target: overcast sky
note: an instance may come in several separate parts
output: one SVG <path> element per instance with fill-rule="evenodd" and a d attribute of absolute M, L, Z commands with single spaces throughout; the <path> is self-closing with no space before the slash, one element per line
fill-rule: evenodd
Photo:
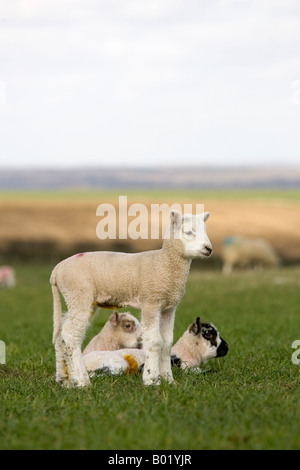
<path fill-rule="evenodd" d="M 300 164 L 300 0 L 0 0 L 0 166 L 26 167 L 31 166 L 127 165 L 246 164 Z"/>

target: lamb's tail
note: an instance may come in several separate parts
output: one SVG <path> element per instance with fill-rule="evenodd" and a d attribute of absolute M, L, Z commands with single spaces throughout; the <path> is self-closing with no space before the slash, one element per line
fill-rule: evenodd
<path fill-rule="evenodd" d="M 53 302 L 53 321 L 54 325 L 53 332 L 53 343 L 55 343 L 58 336 L 61 330 L 62 320 L 62 308 L 60 295 L 58 287 L 57 288 L 55 277 L 56 277 L 54 272 L 53 272 L 50 279 L 50 282 L 52 286 Z"/>

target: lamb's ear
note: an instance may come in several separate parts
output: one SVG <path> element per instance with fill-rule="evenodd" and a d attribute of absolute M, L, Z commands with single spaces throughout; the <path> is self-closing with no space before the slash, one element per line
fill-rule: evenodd
<path fill-rule="evenodd" d="M 205 212 L 201 215 L 205 223 L 207 221 L 210 215 L 210 212 Z"/>
<path fill-rule="evenodd" d="M 194 334 L 197 335 L 201 332 L 201 322 L 200 317 L 197 317 L 193 324 L 189 326 L 189 332 Z"/>
<path fill-rule="evenodd" d="M 111 325 L 117 326 L 119 317 L 119 315 L 118 311 L 114 311 L 112 315 L 111 314 L 109 321 L 113 324 Z"/>
<path fill-rule="evenodd" d="M 175 209 L 174 209 L 170 211 L 170 224 L 171 232 L 178 230 L 181 226 L 182 222 L 182 217 L 180 213 L 180 212 Z"/>

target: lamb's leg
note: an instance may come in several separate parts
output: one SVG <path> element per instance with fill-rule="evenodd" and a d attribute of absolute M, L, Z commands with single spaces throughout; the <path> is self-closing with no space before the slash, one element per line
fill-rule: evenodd
<path fill-rule="evenodd" d="M 86 312 L 81 311 L 77 312 L 75 316 L 74 311 L 70 311 L 63 324 L 61 336 L 65 347 L 65 356 L 70 376 L 70 385 L 79 386 L 85 386 L 90 384 L 89 378 L 82 355 L 81 346 L 90 317 L 90 313 L 88 309 Z"/>
<path fill-rule="evenodd" d="M 69 384 L 70 376 L 69 370 L 65 357 L 64 344 L 62 340 L 60 333 L 55 342 L 56 364 L 56 380 L 58 383 L 65 384 Z"/>
<path fill-rule="evenodd" d="M 169 382 L 174 382 L 171 367 L 171 350 L 173 342 L 173 336 L 175 313 L 176 309 L 171 309 L 161 313 L 161 319 L 160 330 L 163 343 L 161 352 L 160 365 L 160 371 L 161 377 Z"/>
<path fill-rule="evenodd" d="M 143 344 L 143 348 L 145 352 L 145 361 L 143 375 L 143 380 L 145 385 L 158 385 L 160 382 L 160 369 L 159 369 L 162 340 L 160 333 L 160 310 L 151 308 L 143 308 L 142 311 Z"/>

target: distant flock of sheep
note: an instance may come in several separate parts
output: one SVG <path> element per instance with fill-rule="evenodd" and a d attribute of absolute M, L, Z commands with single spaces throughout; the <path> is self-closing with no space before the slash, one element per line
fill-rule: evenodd
<path fill-rule="evenodd" d="M 173 383 L 172 364 L 176 363 L 180 368 L 200 371 L 199 365 L 215 357 L 221 357 L 227 354 L 228 346 L 212 323 L 202 323 L 198 316 L 173 346 L 173 333 L 176 308 L 183 297 L 192 259 L 198 258 L 205 259 L 212 255 L 212 246 L 206 232 L 206 222 L 209 216 L 209 212 L 199 215 L 182 215 L 173 209 L 170 213 L 170 225 L 164 237 L 161 249 L 132 254 L 106 251 L 79 253 L 61 262 L 53 269 L 50 280 L 53 295 L 54 311 L 53 341 L 56 355 L 56 381 L 68 387 L 89 385 L 91 376 L 101 373 L 142 372 L 144 385 L 158 385 L 162 379 Z M 222 249 L 223 272 L 229 275 L 235 268 L 279 266 L 279 258 L 270 244 L 265 240 L 240 237 L 226 237 Z M 99 307 L 116 309 L 126 307 L 139 308 L 141 312 L 142 324 L 129 312 L 114 312 L 98 335 L 93 338 L 82 353 L 81 347 L 88 325 Z M 10 266 L 2 266 L 0 270 L 0 287 L 14 287 L 16 283 L 15 272 Z M 66 314 L 62 313 L 61 293 L 68 307 Z"/>

